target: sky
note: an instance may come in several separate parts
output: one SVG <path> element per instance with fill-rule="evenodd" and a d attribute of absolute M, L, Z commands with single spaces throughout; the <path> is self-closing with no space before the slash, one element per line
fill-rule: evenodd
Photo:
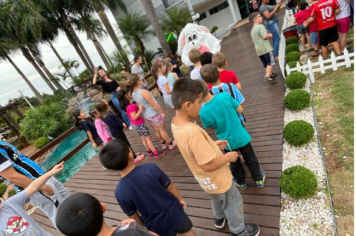
<path fill-rule="evenodd" d="M 2 71 L 2 76 L 0 76 L 0 105 L 5 106 L 9 99 L 21 96 L 19 90 L 23 91 L 24 95 L 30 97 L 34 96 L 32 91 L 10 63 L 6 61 L 0 61 L 0 71 Z M 52 94 L 52 92 L 34 68 L 20 52 L 10 55 L 12 59 L 15 63 L 40 93 Z M 81 64 L 79 68 L 78 67 L 79 72 L 83 71 L 85 68 L 74 48 L 70 43 L 64 33 L 60 33 L 53 44 L 63 59 L 78 60 Z M 60 63 L 50 47 L 46 45 L 41 45 L 40 47 L 42 54 L 42 59 L 45 64 L 52 74 L 64 72 L 64 69 L 59 69 Z M 95 66 L 104 65 L 100 57 L 91 40 L 88 40 L 85 32 L 77 32 L 78 35 L 92 60 Z M 105 51 L 110 55 L 116 50 L 115 46 L 109 36 L 107 36 L 100 41 Z M 106 11 L 108 17 L 115 30 L 117 24 L 111 12 L 110 11 Z"/>

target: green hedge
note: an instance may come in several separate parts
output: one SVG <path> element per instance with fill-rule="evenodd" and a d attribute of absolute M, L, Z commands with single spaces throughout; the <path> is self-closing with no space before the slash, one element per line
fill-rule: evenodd
<path fill-rule="evenodd" d="M 289 74 L 286 79 L 286 86 L 291 89 L 297 89 L 305 87 L 306 83 L 307 77 L 304 73 L 296 71 L 296 72 Z"/>
<path fill-rule="evenodd" d="M 8 198 L 9 198 L 17 194 L 16 190 L 13 189 L 9 191 L 8 194 Z"/>
<path fill-rule="evenodd" d="M 283 131 L 283 135 L 287 142 L 292 145 L 295 146 L 300 146 L 305 144 L 309 142 L 313 137 L 314 133 L 314 129 L 312 125 L 305 121 L 301 120 L 296 120 L 289 123 L 284 127 Z"/>
<path fill-rule="evenodd" d="M 286 49 L 286 54 L 288 54 L 290 52 L 295 51 L 299 51 L 299 47 L 298 44 L 291 44 L 287 46 Z"/>
<path fill-rule="evenodd" d="M 279 179 L 280 184 L 281 188 L 284 193 L 289 195 L 294 198 L 305 198 L 312 197 L 316 193 L 318 185 L 316 176 L 313 172 L 306 168 L 301 166 L 293 166 L 283 171 Z"/>
<path fill-rule="evenodd" d="M 291 61 L 287 63 L 290 69 L 297 67 L 297 61 Z"/>
<path fill-rule="evenodd" d="M 45 137 L 41 137 L 39 138 L 34 142 L 34 146 L 39 149 L 41 149 L 45 146 L 51 142 L 49 138 Z"/>
<path fill-rule="evenodd" d="M 296 36 L 292 36 L 286 39 L 286 45 L 295 44 L 298 42 L 298 38 Z"/>
<path fill-rule="evenodd" d="M 299 61 L 301 55 L 300 52 L 292 51 L 294 52 L 289 52 L 286 56 L 285 58 L 286 62 L 287 63 L 293 61 Z"/>
<path fill-rule="evenodd" d="M 2 197 L 6 191 L 7 187 L 6 183 L 1 183 L 0 186 L 0 197 Z"/>
<path fill-rule="evenodd" d="M 290 110 L 299 111 L 304 109 L 310 105 L 310 95 L 308 92 L 301 89 L 297 89 L 297 90 L 290 91 L 284 99 L 284 107 Z"/>

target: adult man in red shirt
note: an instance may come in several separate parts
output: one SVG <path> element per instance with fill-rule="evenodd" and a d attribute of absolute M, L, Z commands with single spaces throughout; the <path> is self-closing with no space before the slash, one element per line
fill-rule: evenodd
<path fill-rule="evenodd" d="M 338 32 L 336 19 L 335 15 L 340 12 L 338 2 L 335 0 L 320 0 L 320 1 L 312 5 L 312 9 L 310 18 L 304 22 L 304 27 L 307 27 L 312 22 L 317 19 L 319 34 L 319 41 L 322 48 L 322 55 L 323 59 L 327 58 L 328 49 L 327 47 L 329 43 L 331 43 L 337 55 L 341 55 L 340 46 L 338 40 Z"/>

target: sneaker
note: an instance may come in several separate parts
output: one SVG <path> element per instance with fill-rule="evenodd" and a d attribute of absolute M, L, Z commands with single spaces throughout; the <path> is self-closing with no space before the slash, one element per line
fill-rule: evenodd
<path fill-rule="evenodd" d="M 246 183 L 242 184 L 238 184 L 235 177 L 233 177 L 232 181 L 233 179 L 233 181 L 239 189 L 244 190 L 248 189 L 247 188 L 247 184 Z"/>
<path fill-rule="evenodd" d="M 148 156 L 152 156 L 154 154 L 153 151 L 149 150 L 147 150 L 147 154 Z"/>
<path fill-rule="evenodd" d="M 246 223 L 244 228 L 241 232 L 237 234 L 231 233 L 231 236 L 258 236 L 260 233 L 260 229 L 259 225 L 251 223 Z"/>
<path fill-rule="evenodd" d="M 133 130 L 133 126 L 131 124 L 129 127 L 129 130 Z"/>
<path fill-rule="evenodd" d="M 221 229 L 224 228 L 226 221 L 226 215 L 224 218 L 220 219 L 214 219 L 215 221 L 215 226 L 217 229 Z"/>
<path fill-rule="evenodd" d="M 170 144 L 169 147 L 170 151 L 171 150 L 175 148 L 177 145 L 174 139 L 171 146 Z"/>
<path fill-rule="evenodd" d="M 135 164 L 141 161 L 145 158 L 145 155 L 141 155 L 137 156 L 134 160 L 134 162 Z"/>
<path fill-rule="evenodd" d="M 169 145 L 166 143 L 164 144 L 160 144 L 162 145 L 162 149 L 167 149 Z"/>
<path fill-rule="evenodd" d="M 272 78 L 278 77 L 277 76 L 278 74 L 272 72 L 270 76 Z"/>
<path fill-rule="evenodd" d="M 102 169 L 105 169 L 106 171 L 107 168 L 103 166 L 102 165 Z"/>
<path fill-rule="evenodd" d="M 267 81 L 271 82 L 275 80 L 270 76 L 271 77 L 264 77 L 264 80 Z"/>
<path fill-rule="evenodd" d="M 161 157 L 165 155 L 166 153 L 166 151 L 161 150 L 163 151 L 158 151 L 156 148 L 156 153 L 154 153 L 154 158 L 156 159 Z"/>
<path fill-rule="evenodd" d="M 261 175 L 262 173 L 263 179 L 262 180 L 256 181 L 257 186 L 258 188 L 262 188 L 266 185 L 265 184 L 266 175 L 264 170 L 261 170 Z"/>

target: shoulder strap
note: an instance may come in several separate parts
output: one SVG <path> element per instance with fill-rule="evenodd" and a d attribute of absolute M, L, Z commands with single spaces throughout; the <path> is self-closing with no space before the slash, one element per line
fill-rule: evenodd
<path fill-rule="evenodd" d="M 236 99 L 235 96 L 235 94 L 231 84 L 229 83 L 227 83 L 227 85 L 229 89 L 230 95 L 235 99 Z"/>

